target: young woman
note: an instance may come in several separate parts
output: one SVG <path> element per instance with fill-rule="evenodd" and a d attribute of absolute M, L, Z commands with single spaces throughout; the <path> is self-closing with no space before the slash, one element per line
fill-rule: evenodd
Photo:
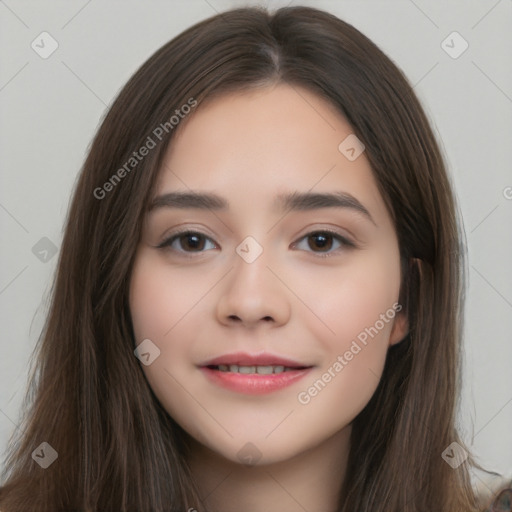
<path fill-rule="evenodd" d="M 161 48 L 135 73 L 112 106 L 97 133 L 77 183 L 62 246 L 50 312 L 40 343 L 31 401 L 18 442 L 12 444 L 0 498 L 1 511 L 232 511 L 447 512 L 484 510 L 469 482 L 472 460 L 454 426 L 458 393 L 463 261 L 454 201 L 443 160 L 422 108 L 403 74 L 374 44 L 352 26 L 327 13 L 308 7 L 281 8 L 274 15 L 253 7 L 226 12 L 195 25 Z M 506 490 L 493 506 L 505 511 Z"/>

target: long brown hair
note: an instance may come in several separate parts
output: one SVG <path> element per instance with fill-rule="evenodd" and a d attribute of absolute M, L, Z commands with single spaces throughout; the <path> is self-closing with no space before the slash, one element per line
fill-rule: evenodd
<path fill-rule="evenodd" d="M 127 297 L 131 271 L 145 213 L 165 153 L 177 130 L 186 124 L 186 116 L 176 128 L 168 121 L 187 104 L 200 109 L 202 101 L 215 96 L 280 82 L 307 89 L 327 100 L 345 117 L 363 143 L 376 180 L 392 216 L 399 239 L 403 280 L 400 300 L 408 313 L 410 332 L 402 342 L 390 348 L 380 385 L 369 403 L 354 421 L 347 475 L 340 497 L 339 512 L 380 512 L 477 510 L 468 475 L 471 457 L 454 470 L 440 456 L 453 441 L 463 446 L 454 426 L 459 388 L 459 360 L 463 291 L 463 252 L 452 191 L 440 151 L 425 115 L 408 81 L 392 61 L 358 30 L 328 13 L 305 7 L 280 8 L 273 15 L 260 8 L 233 9 L 196 24 L 159 49 L 139 69 L 120 92 L 98 130 L 80 174 L 69 211 L 47 320 L 40 338 L 23 420 L 8 454 L 0 502 L 2 512 L 75 510 L 156 511 L 204 509 L 187 464 L 186 435 L 157 401 L 134 354 L 134 339 Z M 57 460 L 44 470 L 30 456 L 45 441 L 59 454 Z M 148 136 L 156 145 L 135 164 L 130 160 L 137 149 L 148 144 Z"/>

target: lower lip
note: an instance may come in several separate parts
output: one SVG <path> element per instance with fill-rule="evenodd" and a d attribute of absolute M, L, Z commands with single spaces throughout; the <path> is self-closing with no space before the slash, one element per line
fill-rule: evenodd
<path fill-rule="evenodd" d="M 260 374 L 243 374 L 232 372 L 224 372 L 205 367 L 200 368 L 211 382 L 224 388 L 235 392 L 256 395 L 270 393 L 284 388 L 298 381 L 311 371 L 312 368 L 301 369 L 266 375 Z"/>

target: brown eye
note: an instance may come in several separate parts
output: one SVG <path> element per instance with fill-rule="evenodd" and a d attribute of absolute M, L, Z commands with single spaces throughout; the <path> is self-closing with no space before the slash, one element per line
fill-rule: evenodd
<path fill-rule="evenodd" d="M 205 239 L 200 235 L 192 233 L 183 234 L 178 237 L 180 247 L 187 249 L 191 248 L 193 250 L 203 250 L 205 243 Z"/>
<path fill-rule="evenodd" d="M 211 243 L 214 249 L 216 245 L 212 243 L 210 238 L 200 233 L 191 231 L 187 231 L 183 232 L 177 233 L 164 240 L 157 248 L 169 248 L 177 252 L 186 253 L 203 252 L 207 243 Z"/>
<path fill-rule="evenodd" d="M 355 248 L 356 244 L 340 234 L 329 230 L 320 230 L 309 233 L 300 239 L 300 241 L 295 243 L 294 246 L 307 252 L 312 252 L 319 257 L 328 257 L 345 249 Z M 301 247 L 302 241 L 307 239 L 306 247 Z"/>
<path fill-rule="evenodd" d="M 323 232 L 319 232 L 308 235 L 308 245 L 312 250 L 318 249 L 322 252 L 325 252 L 331 249 L 333 244 L 333 234 Z"/>
<path fill-rule="evenodd" d="M 338 252 L 342 249 L 348 249 L 357 247 L 354 243 L 338 233 L 327 230 L 310 232 L 293 245 L 307 252 L 312 252 L 320 257 L 328 257 Z M 200 254 L 210 249 L 218 248 L 212 240 L 212 239 L 201 233 L 192 231 L 182 231 L 172 235 L 157 246 L 160 249 L 167 249 L 182 255 L 191 255 L 195 253 Z M 306 248 L 300 246 L 303 240 L 307 240 Z M 206 246 L 211 243 L 210 247 Z"/>

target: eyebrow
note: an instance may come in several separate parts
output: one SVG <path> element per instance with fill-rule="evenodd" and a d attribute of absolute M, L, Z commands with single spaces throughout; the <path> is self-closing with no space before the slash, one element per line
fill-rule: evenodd
<path fill-rule="evenodd" d="M 350 194 L 342 191 L 328 193 L 294 192 L 277 195 L 273 205 L 273 209 L 284 211 L 307 211 L 325 208 L 338 208 L 349 209 L 361 214 L 376 225 L 369 211 L 360 201 Z M 225 198 L 213 193 L 205 193 L 194 191 L 187 192 L 171 192 L 155 197 L 149 207 L 149 212 L 162 208 L 195 209 L 219 211 L 228 211 L 229 203 Z"/>

